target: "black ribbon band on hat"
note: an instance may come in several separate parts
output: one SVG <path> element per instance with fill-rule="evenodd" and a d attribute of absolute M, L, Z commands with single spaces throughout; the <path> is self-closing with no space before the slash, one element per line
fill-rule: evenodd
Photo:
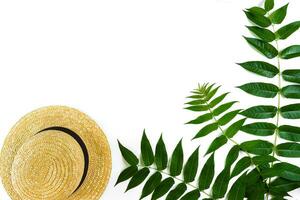
<path fill-rule="evenodd" d="M 50 127 L 42 130 L 37 133 L 37 134 L 45 131 L 54 130 L 63 132 L 69 135 L 74 139 L 75 139 L 80 146 L 82 150 L 84 157 L 84 169 L 82 177 L 80 182 L 76 189 L 75 189 L 73 193 L 75 193 L 80 187 L 83 183 L 87 175 L 89 164 L 89 156 L 87 148 L 84 142 L 80 137 L 80 136 L 73 131 L 69 129 L 64 127 L 54 126 L 55 127 Z"/>

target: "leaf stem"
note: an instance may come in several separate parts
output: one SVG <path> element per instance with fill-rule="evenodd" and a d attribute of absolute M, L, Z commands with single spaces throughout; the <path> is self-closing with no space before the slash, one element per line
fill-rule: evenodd
<path fill-rule="evenodd" d="M 274 144 L 274 148 L 277 144 L 278 136 L 278 132 L 280 116 L 280 112 L 281 98 L 281 94 L 279 93 L 278 95 L 277 106 L 276 123 L 276 128 L 277 126 L 275 133 Z M 279 54 L 277 56 L 277 66 L 279 71 L 278 76 L 278 86 L 280 92 L 281 89 L 281 66 Z M 279 51 L 279 48 L 278 39 L 275 40 L 276 46 L 277 51 Z M 275 33 L 275 28 L 273 24 L 272 23 L 272 28 Z M 273 158 L 275 155 L 275 151 L 273 151 Z M 272 167 L 274 163 L 275 162 L 272 162 Z"/>
<path fill-rule="evenodd" d="M 275 40 L 276 48 L 278 52 L 277 59 L 278 77 L 278 86 L 279 90 L 277 102 L 277 106 L 276 121 L 276 127 L 274 141 L 273 143 L 274 147 L 275 148 L 276 148 L 278 140 L 279 128 L 280 113 L 281 101 L 281 93 L 280 95 L 281 87 L 281 66 L 279 52 L 279 45 L 277 37 Z M 274 24 L 272 24 L 272 29 L 274 33 L 276 32 Z M 275 157 L 275 150 L 274 148 L 273 150 L 272 156 Z M 269 178 L 268 181 L 268 185 L 270 184 L 271 180 L 271 178 Z M 274 162 L 272 162 L 271 165 L 272 168 L 274 166 Z M 267 200 L 269 199 L 269 194 L 267 194 Z"/>
<path fill-rule="evenodd" d="M 168 173 L 164 171 L 160 171 L 155 168 L 150 166 L 145 166 L 139 165 L 137 166 L 141 168 L 146 167 L 151 170 L 156 172 L 158 171 L 163 174 L 169 177 L 171 177 L 182 183 L 184 183 L 190 187 L 194 189 L 199 189 L 199 188 L 190 183 L 185 183 L 185 181 L 184 180 L 177 177 L 175 177 Z M 199 191 L 202 193 L 206 195 L 207 197 L 212 198 L 212 196 L 206 192 L 204 191 Z"/>
<path fill-rule="evenodd" d="M 227 136 L 225 133 L 225 132 L 221 126 L 219 125 L 218 120 L 211 109 L 208 103 L 206 101 L 206 105 L 208 106 L 210 114 L 211 114 L 215 123 L 217 123 L 218 127 L 220 130 L 222 134 L 223 135 L 230 141 L 236 145 L 239 146 L 241 145 L 233 139 L 228 137 Z M 251 162 L 252 165 L 255 166 L 255 167 L 260 174 L 260 170 L 258 166 L 253 162 L 253 158 L 252 157 L 248 152 L 243 150 L 242 152 L 243 152 L 250 158 Z"/>

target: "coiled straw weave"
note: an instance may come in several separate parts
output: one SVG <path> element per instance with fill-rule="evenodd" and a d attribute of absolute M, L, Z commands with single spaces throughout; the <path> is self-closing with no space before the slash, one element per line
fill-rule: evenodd
<path fill-rule="evenodd" d="M 104 191 L 109 180 L 111 169 L 111 154 L 109 145 L 105 135 L 96 123 L 83 113 L 75 109 L 62 106 L 51 106 L 39 109 L 30 113 L 25 116 L 13 127 L 5 140 L 1 153 L 0 161 L 1 165 L 0 171 L 3 184 L 11 198 L 14 200 L 98 200 Z M 61 127 L 73 131 L 79 137 L 82 144 L 74 137 L 60 130 L 52 129 L 48 127 Z M 84 154 L 83 144 L 88 154 Z"/>

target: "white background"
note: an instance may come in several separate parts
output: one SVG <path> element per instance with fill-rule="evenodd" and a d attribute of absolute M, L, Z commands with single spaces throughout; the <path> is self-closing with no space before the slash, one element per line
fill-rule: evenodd
<path fill-rule="evenodd" d="M 249 81 L 267 80 L 248 73 L 233 63 L 264 58 L 255 52 L 243 41 L 242 34 L 249 35 L 244 26 L 247 22 L 241 9 L 260 4 L 260 1 L 246 0 L 204 0 L 178 1 L 157 0 L 145 1 L 138 0 L 68 1 L 55 0 L 49 1 L 1 1 L 0 6 L 0 144 L 1 147 L 6 135 L 15 122 L 23 115 L 41 106 L 54 105 L 68 105 L 84 111 L 99 123 L 106 133 L 112 148 L 113 166 L 111 181 L 102 199 L 138 199 L 142 188 L 135 189 L 125 194 L 126 184 L 113 187 L 119 173 L 125 166 L 120 156 L 117 144 L 117 139 L 138 153 L 142 131 L 145 127 L 153 146 L 162 132 L 170 151 L 183 136 L 187 156 L 199 145 L 201 154 L 200 162 L 202 166 L 206 159 L 202 157 L 211 139 L 210 137 L 194 141 L 189 141 L 201 127 L 184 125 L 188 121 L 196 115 L 183 109 L 185 98 L 190 90 L 196 87 L 198 82 L 214 82 L 223 85 L 222 91 L 232 91 L 228 99 L 242 102 L 235 107 L 246 108 L 250 105 L 268 103 L 275 104 L 275 100 L 268 100 L 252 97 L 234 87 Z M 292 1 L 288 13 L 287 22 L 299 19 L 300 1 Z M 218 172 L 223 166 L 224 156 L 231 145 L 230 143 L 217 154 Z M 283 47 L 290 43 L 299 43 L 300 33 L 296 33 L 288 42 L 279 43 Z M 284 68 L 299 67 L 299 59 L 285 62 Z M 3 187 L 0 185 L 0 199 L 9 199 Z M 241 141 L 250 137 L 244 133 L 239 133 L 237 140 Z M 296 191 L 292 193 L 295 199 L 300 193 Z"/>

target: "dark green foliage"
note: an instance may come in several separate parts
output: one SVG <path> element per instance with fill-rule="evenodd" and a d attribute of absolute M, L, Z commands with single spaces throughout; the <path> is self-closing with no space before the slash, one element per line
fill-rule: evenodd
<path fill-rule="evenodd" d="M 273 123 L 263 122 L 257 122 L 249 124 L 243 126 L 241 129 L 243 131 L 247 133 L 259 136 L 268 136 L 273 135 L 276 129 L 276 125 L 272 124 Z"/>
<path fill-rule="evenodd" d="M 124 171 L 123 170 L 119 176 L 117 181 L 115 185 L 116 185 L 127 180 L 135 175 L 138 171 L 138 167 L 136 166 L 131 166 L 127 168 Z"/>
<path fill-rule="evenodd" d="M 278 50 L 273 46 L 267 42 L 264 41 L 260 39 L 251 38 L 247 37 L 244 37 L 247 42 L 255 49 L 266 57 L 270 59 L 275 58 L 278 54 Z"/>
<path fill-rule="evenodd" d="M 212 154 L 209 159 L 208 159 L 203 167 L 203 168 L 200 175 L 199 182 L 199 190 L 201 190 L 201 191 L 209 188 L 211 184 L 214 177 L 215 172 L 214 168 L 215 170 L 214 154 Z"/>
<path fill-rule="evenodd" d="M 250 167 L 251 163 L 251 158 L 246 156 L 246 157 L 241 158 L 236 164 L 231 174 L 231 178 L 232 178 L 238 175 L 242 172 L 249 167 Z"/>
<path fill-rule="evenodd" d="M 274 33 L 271 31 L 267 29 L 258 27 L 256 26 L 247 26 L 248 29 L 257 36 L 264 41 L 269 42 L 270 42 L 274 41 L 276 37 Z"/>
<path fill-rule="evenodd" d="M 247 10 L 249 11 L 245 11 L 244 10 L 245 14 L 250 21 L 259 26 L 264 27 L 268 27 L 272 24 L 271 23 L 270 19 L 269 19 L 260 13 L 254 12 L 250 10 L 251 11 Z"/>
<path fill-rule="evenodd" d="M 179 199 L 198 199 L 200 196 L 200 192 L 210 187 L 214 176 L 215 161 L 214 160 L 214 154 L 212 154 L 199 174 L 200 171 L 199 166 L 199 147 L 194 151 L 184 164 L 184 157 L 182 145 L 182 141 L 179 142 L 175 148 L 169 161 L 168 155 L 164 141 L 161 136 L 156 146 L 155 162 L 150 165 L 146 165 L 145 162 L 141 162 L 145 156 L 141 157 L 141 161 L 135 162 L 136 164 L 125 169 L 120 175 L 117 181 L 116 185 L 129 179 L 129 183 L 126 191 L 134 188 L 144 183 L 144 185 L 140 199 L 142 199 L 152 194 L 152 199 L 158 199 L 166 195 L 166 199 L 172 200 Z M 200 184 L 189 190 L 187 186 L 197 179 Z M 144 131 L 141 144 L 150 144 Z M 123 146 L 119 149 L 124 152 L 124 149 L 131 154 L 134 154 L 125 147 Z M 141 148 L 141 154 L 145 155 L 145 148 Z M 126 154 L 122 154 L 124 159 L 128 159 Z M 152 149 L 151 145 L 146 148 L 147 150 Z M 152 167 L 153 164 L 157 167 Z M 181 176 L 184 178 L 178 177 L 175 176 Z"/>
<path fill-rule="evenodd" d="M 193 182 L 195 179 L 197 173 L 198 167 L 199 153 L 199 149 L 197 148 L 192 155 L 188 159 L 183 171 L 184 179 L 184 180 L 186 183 Z"/>
<path fill-rule="evenodd" d="M 272 78 L 278 74 L 279 72 L 278 68 L 273 65 L 270 64 L 266 62 L 260 61 L 248 61 L 250 62 L 240 63 L 238 64 L 245 69 L 258 75 L 263 76 L 268 78 Z"/>
<path fill-rule="evenodd" d="M 186 123 L 199 127 L 193 139 L 201 139 L 205 137 L 211 137 L 211 142 L 204 155 L 207 159 L 199 157 L 199 147 L 185 160 L 181 141 L 177 144 L 170 158 L 162 136 L 157 143 L 154 153 L 150 142 L 144 131 L 141 142 L 141 159 L 119 142 L 119 148 L 124 159 L 129 165 L 121 173 L 115 185 L 128 180 L 127 191 L 144 183 L 141 199 L 151 195 L 153 200 L 163 198 L 170 200 L 196 200 L 200 199 L 207 200 L 219 199 L 238 200 L 248 199 L 253 200 L 282 200 L 289 196 L 289 192 L 300 187 L 300 167 L 280 160 L 286 158 L 300 158 L 300 127 L 284 123 L 293 119 L 300 119 L 300 103 L 288 103 L 289 99 L 300 100 L 300 69 L 282 69 L 281 59 L 292 59 L 300 56 L 300 45 L 296 44 L 286 47 L 280 47 L 278 41 L 287 39 L 300 28 L 300 21 L 282 24 L 286 18 L 289 4 L 279 5 L 273 0 L 265 0 L 263 7 L 256 6 L 243 10 L 252 25 L 246 27 L 251 33 L 252 37 L 244 37 L 247 43 L 255 50 L 259 52 L 266 61 L 257 60 L 244 62 L 237 64 L 248 71 L 261 77 L 259 82 L 255 81 L 241 85 L 238 88 L 249 94 L 258 97 L 267 98 L 268 102 L 260 104 L 259 99 L 251 106 L 243 110 L 234 108 L 238 101 L 227 101 L 228 92 L 220 93 L 220 86 L 206 83 L 197 87 L 188 98 L 185 109 L 195 113 L 195 118 Z M 218 151 L 225 155 L 220 149 L 226 145 L 232 145 L 226 157 L 223 170 L 219 172 L 215 172 L 215 166 L 223 164 L 214 159 Z M 254 139 L 238 143 L 234 137 L 241 133 L 251 134 Z M 287 102 L 283 105 L 281 100 L 284 96 Z M 201 162 L 205 162 L 201 170 L 199 166 Z M 251 122 L 246 121 L 249 117 Z"/>
<path fill-rule="evenodd" d="M 280 52 L 280 57 L 284 59 L 288 59 L 295 58 L 300 56 L 300 45 L 294 45 L 290 46 L 284 49 Z"/>
<path fill-rule="evenodd" d="M 246 17 L 259 26 L 246 26 L 255 37 L 253 38 L 245 37 L 248 43 L 267 58 L 269 58 L 269 62 L 253 61 L 245 62 L 239 65 L 248 71 L 270 79 L 277 78 L 272 81 L 247 83 L 239 87 L 239 88 L 248 93 L 255 96 L 267 98 L 277 98 L 275 105 L 255 105 L 239 113 L 248 118 L 257 119 L 253 122 L 245 125 L 240 129 L 244 132 L 260 137 L 270 136 L 274 138 L 271 143 L 266 140 L 260 140 L 247 141 L 241 144 L 240 148 L 250 154 L 255 154 L 261 156 L 254 157 L 250 160 L 246 157 L 235 166 L 241 165 L 245 163 L 244 168 L 249 169 L 246 166 L 255 164 L 262 176 L 263 185 L 268 190 L 260 190 L 258 186 L 260 182 L 246 188 L 246 196 L 250 199 L 264 199 L 264 195 L 268 199 L 285 199 L 289 191 L 299 188 L 299 184 L 291 181 L 298 181 L 299 173 L 299 168 L 288 163 L 281 163 L 275 156 L 281 157 L 296 158 L 300 157 L 300 129 L 298 126 L 284 125 L 282 118 L 289 119 L 300 119 L 300 103 L 294 103 L 292 104 L 286 103 L 282 105 L 282 98 L 291 99 L 300 99 L 300 69 L 290 69 L 282 68 L 281 59 L 292 59 L 300 56 L 300 45 L 297 44 L 286 47 L 281 47 L 278 41 L 287 39 L 300 28 L 300 21 L 282 24 L 286 18 L 289 4 L 283 5 L 275 5 L 276 3 L 280 4 L 280 1 L 268 0 L 264 0 L 264 8 L 259 8 L 251 9 L 252 18 Z M 240 172 L 243 167 L 239 167 L 235 171 Z M 266 22 L 270 19 L 270 25 Z M 288 82 L 295 83 L 290 85 Z M 270 119 L 265 122 L 264 119 Z M 284 79 L 286 83 L 281 80 Z M 271 59 L 276 58 L 276 60 Z"/>
<path fill-rule="evenodd" d="M 231 167 L 231 165 L 235 162 L 239 155 L 240 147 L 237 145 L 236 145 L 232 147 L 228 153 L 226 159 L 225 163 L 225 167 Z"/>
<path fill-rule="evenodd" d="M 186 184 L 185 183 L 181 183 L 179 184 L 171 191 L 169 193 L 166 198 L 166 200 L 176 200 L 178 199 L 186 192 L 187 188 Z"/>
<path fill-rule="evenodd" d="M 133 165 L 133 166 L 138 164 L 139 162 L 138 158 L 129 150 L 125 147 L 118 141 L 119 147 L 119 148 L 124 159 L 128 164 Z"/>
<path fill-rule="evenodd" d="M 244 200 L 245 195 L 246 191 L 246 179 L 247 177 L 245 172 L 244 174 L 237 179 L 229 191 L 228 195 L 228 199 L 233 200 Z"/>
<path fill-rule="evenodd" d="M 285 18 L 287 13 L 288 4 L 278 9 L 273 12 L 272 13 L 269 17 L 272 23 L 275 24 L 281 24 Z"/>
<path fill-rule="evenodd" d="M 256 82 L 252 82 L 254 83 L 248 83 L 238 87 L 239 88 L 248 93 L 255 96 L 267 98 L 274 98 L 277 94 L 279 92 L 279 88 L 276 85 L 268 83 Z"/>
<path fill-rule="evenodd" d="M 274 7 L 274 0 L 266 0 L 264 6 L 265 10 L 268 11 L 272 10 Z"/>
<path fill-rule="evenodd" d="M 276 115 L 277 111 L 277 108 L 275 106 L 259 105 L 260 106 L 255 106 L 247 109 L 240 113 L 242 115 L 249 118 L 258 119 L 265 119 L 272 118 Z"/>
<path fill-rule="evenodd" d="M 155 157 L 155 163 L 157 167 L 158 170 L 162 170 L 166 169 L 168 161 L 168 157 L 164 141 L 163 140 L 162 136 L 161 136 L 156 146 Z"/>
<path fill-rule="evenodd" d="M 175 183 L 174 179 L 170 177 L 164 180 L 156 187 L 154 191 L 151 199 L 154 200 L 158 199 L 166 194 L 172 187 Z"/>
<path fill-rule="evenodd" d="M 158 187 L 162 179 L 162 177 L 161 173 L 157 172 L 153 174 L 148 180 L 145 184 L 144 189 L 143 187 L 142 195 L 140 199 L 141 199 L 151 194 L 155 189 L 156 188 Z"/>
<path fill-rule="evenodd" d="M 131 179 L 126 190 L 127 191 L 131 189 L 136 187 L 142 183 L 149 174 L 150 172 L 148 168 L 143 168 L 137 172 Z"/>
<path fill-rule="evenodd" d="M 213 185 L 212 190 L 213 198 L 223 198 L 225 195 L 227 191 L 229 182 L 230 180 L 230 168 L 226 167 L 225 167 L 222 172 L 218 175 Z"/>
<path fill-rule="evenodd" d="M 184 195 L 181 199 L 182 200 L 198 200 L 200 196 L 200 192 L 197 188 L 196 190 L 194 190 Z"/>
<path fill-rule="evenodd" d="M 183 165 L 183 157 L 184 159 L 182 144 L 182 139 L 178 144 L 173 152 L 170 165 L 170 175 L 174 177 L 180 175 L 182 171 Z"/>
<path fill-rule="evenodd" d="M 141 144 L 141 148 L 142 158 L 145 166 L 149 166 L 153 164 L 154 160 L 154 157 L 152 148 L 147 136 L 145 132 L 146 131 L 144 131 Z"/>
<path fill-rule="evenodd" d="M 284 26 L 278 30 L 277 30 L 275 34 L 277 38 L 282 40 L 286 39 L 290 36 L 300 28 L 300 21 L 295 21 L 297 22 L 293 22 L 285 26 Z"/>
<path fill-rule="evenodd" d="M 282 77 L 285 81 L 297 83 L 300 83 L 300 70 L 286 70 L 282 72 Z"/>

